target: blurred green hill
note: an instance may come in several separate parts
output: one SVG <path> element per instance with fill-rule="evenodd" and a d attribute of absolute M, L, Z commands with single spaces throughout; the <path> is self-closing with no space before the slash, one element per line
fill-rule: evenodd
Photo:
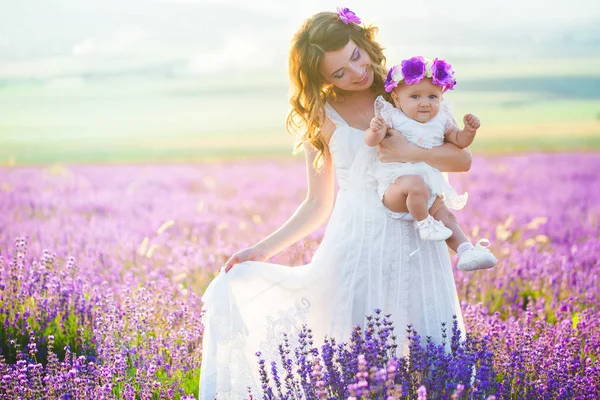
<path fill-rule="evenodd" d="M 288 89 L 285 71 L 260 71 L 232 74 L 212 74 L 198 78 L 163 75 L 154 70 L 135 70 L 111 74 L 45 79 L 5 79 L 0 82 L 0 164 L 58 163 L 201 161 L 214 158 L 245 157 L 290 157 L 294 139 L 285 131 Z M 473 146 L 475 152 L 498 152 L 588 150 L 600 150 L 600 58 L 554 60 L 538 59 L 512 62 L 460 60 L 454 62 L 458 83 L 455 90 L 445 95 L 454 107 L 457 120 L 461 121 L 463 113 L 472 112 L 479 116 L 483 125 Z"/>

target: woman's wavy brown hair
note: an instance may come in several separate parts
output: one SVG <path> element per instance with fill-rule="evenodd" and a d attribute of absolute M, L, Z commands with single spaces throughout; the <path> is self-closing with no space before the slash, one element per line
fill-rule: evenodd
<path fill-rule="evenodd" d="M 374 74 L 374 82 L 370 89 L 380 94 L 384 94 L 384 81 L 386 76 L 385 59 L 381 46 L 374 39 L 379 29 L 373 26 L 362 26 L 352 23 L 346 24 L 342 22 L 338 14 L 334 12 L 321 12 L 306 20 L 293 38 L 289 58 L 289 72 L 293 92 L 290 98 L 291 110 L 287 117 L 286 123 L 287 131 L 300 137 L 295 150 L 299 150 L 304 142 L 310 143 L 318 152 L 313 165 L 316 170 L 320 170 L 322 166 L 323 154 L 326 144 L 319 132 L 324 119 L 324 108 L 326 101 L 336 95 L 334 86 L 324 81 L 320 68 L 325 53 L 338 50 L 346 46 L 351 39 L 361 49 L 366 51 L 372 61 L 372 67 Z"/>

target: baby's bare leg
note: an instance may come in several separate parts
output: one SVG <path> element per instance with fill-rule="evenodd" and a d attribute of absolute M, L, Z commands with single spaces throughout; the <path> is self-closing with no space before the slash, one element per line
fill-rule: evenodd
<path fill-rule="evenodd" d="M 389 186 L 384 194 L 383 203 L 387 208 L 394 212 L 409 212 L 416 221 L 420 221 L 425 219 L 429 216 L 428 207 L 428 198 L 429 194 L 428 189 L 422 177 L 415 175 L 400 176 Z"/>
<path fill-rule="evenodd" d="M 438 197 L 434 203 L 430 211 L 432 216 L 437 220 L 441 221 L 446 227 L 452 230 L 452 236 L 446 240 L 447 245 L 456 252 L 459 245 L 465 242 L 469 242 L 469 240 L 466 236 L 463 230 L 462 230 L 456 217 L 445 205 Z M 439 199 L 440 205 L 435 206 Z"/>
<path fill-rule="evenodd" d="M 429 210 L 430 215 L 431 215 L 435 218 L 433 219 L 439 220 L 439 219 L 435 217 L 436 213 L 442 208 L 446 206 L 445 205 L 443 201 L 440 197 L 436 197 L 436 198 L 434 202 Z"/>

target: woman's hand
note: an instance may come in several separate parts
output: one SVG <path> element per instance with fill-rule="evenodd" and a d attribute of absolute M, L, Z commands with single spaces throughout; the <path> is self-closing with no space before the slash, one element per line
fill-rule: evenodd
<path fill-rule="evenodd" d="M 231 257 L 225 265 L 225 272 L 230 271 L 233 266 L 244 261 L 257 261 L 262 262 L 312 233 L 325 222 L 330 215 L 334 202 L 334 170 L 331 156 L 327 148 L 325 150 L 322 169 L 319 173 L 313 167 L 317 152 L 312 145 L 305 143 L 304 147 L 308 181 L 308 192 L 306 198 L 291 217 L 278 229 L 270 235 L 253 246 L 235 253 Z M 331 133 L 335 129 L 335 125 L 330 122 Z"/>
<path fill-rule="evenodd" d="M 378 155 L 381 162 L 410 162 L 414 161 L 416 146 L 409 142 L 407 138 L 395 129 L 389 129 L 386 137 L 380 142 L 378 150 Z"/>
<path fill-rule="evenodd" d="M 255 247 L 251 247 L 237 252 L 232 255 L 225 265 L 225 272 L 229 272 L 236 264 L 246 261 L 265 261 L 268 257 L 261 251 Z"/>
<path fill-rule="evenodd" d="M 411 143 L 398 131 L 390 129 L 387 137 L 379 144 L 378 155 L 382 162 L 424 162 L 437 169 L 444 172 L 461 172 L 468 171 L 471 166 L 472 158 L 469 148 L 460 148 L 451 143 L 446 142 L 440 146 L 435 146 L 431 149 L 425 149 Z"/>

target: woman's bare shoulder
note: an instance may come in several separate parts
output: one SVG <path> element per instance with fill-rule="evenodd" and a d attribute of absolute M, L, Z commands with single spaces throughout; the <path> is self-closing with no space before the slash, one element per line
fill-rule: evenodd
<path fill-rule="evenodd" d="M 320 131 L 320 135 L 321 135 L 324 142 L 325 143 L 329 144 L 330 141 L 336 128 L 336 125 L 327 117 L 325 117 L 321 126 Z"/>
<path fill-rule="evenodd" d="M 320 114 L 320 118 L 321 124 L 319 133 L 325 144 L 329 144 L 329 142 L 336 128 L 335 124 L 330 118 L 326 110 L 327 104 L 325 104 Z M 331 107 L 331 103 L 330 104 Z"/>

